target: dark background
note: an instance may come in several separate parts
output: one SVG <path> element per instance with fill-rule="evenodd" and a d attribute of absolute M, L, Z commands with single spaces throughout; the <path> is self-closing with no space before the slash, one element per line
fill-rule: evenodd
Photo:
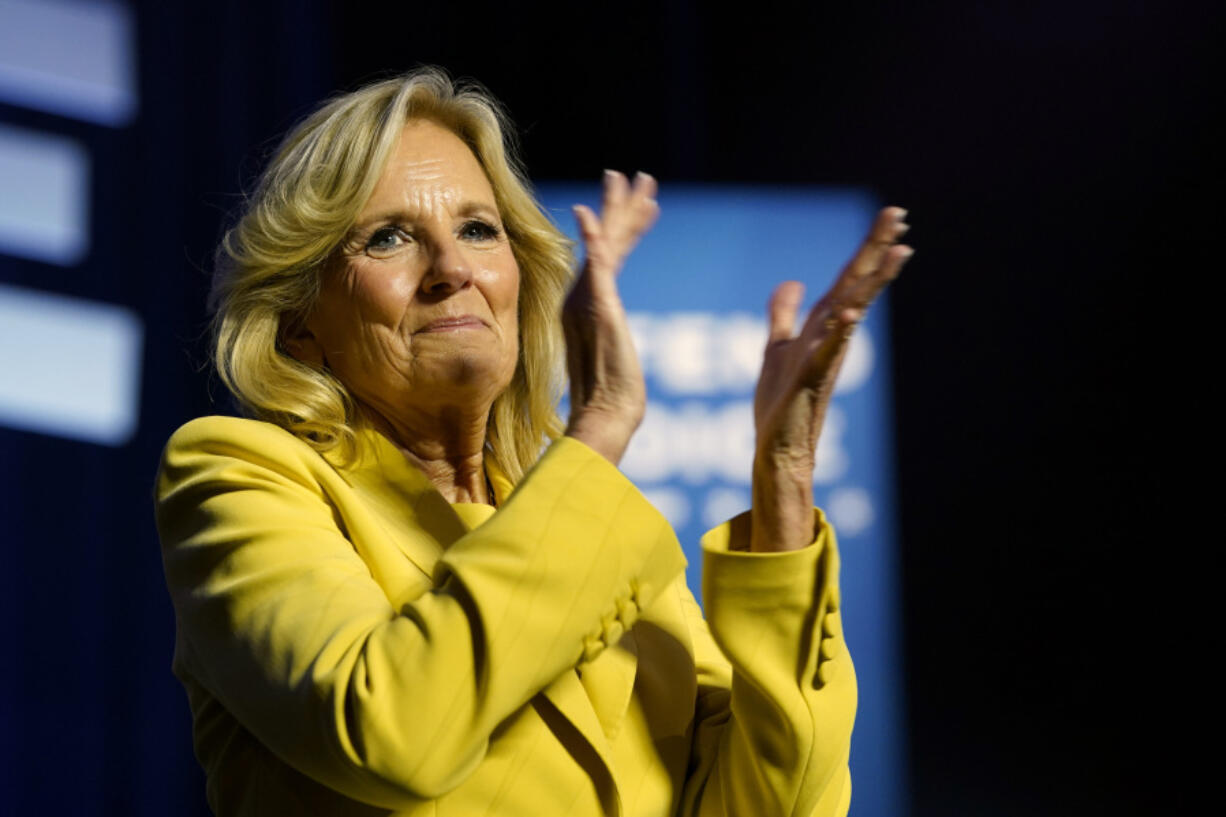
<path fill-rule="evenodd" d="M 595 179 L 603 167 L 652 170 L 664 185 L 678 181 L 859 185 L 910 209 L 916 256 L 892 291 L 909 750 L 913 814 L 1165 815 L 1190 808 L 1181 751 L 1167 727 L 1188 717 L 1175 636 L 1182 608 L 1170 564 L 1189 542 L 1177 526 L 1189 514 L 1166 495 L 1166 449 L 1195 426 L 1192 411 L 1207 399 L 1186 385 L 1192 320 L 1215 262 L 1192 261 L 1195 249 L 1211 250 L 1221 207 L 1211 203 L 1220 168 L 1221 12 L 1204 7 L 1125 2 L 744 4 L 720 14 L 695 1 L 560 6 L 264 0 L 138 4 L 140 116 L 117 132 L 1 105 L 2 121 L 73 135 L 88 143 L 95 160 L 92 256 L 73 271 L 3 257 L 0 281 L 126 304 L 140 313 L 147 328 L 140 431 L 127 447 L 111 449 L 0 428 L 0 480 L 8 567 L 0 581 L 5 636 L 0 684 L 0 812 L 10 814 L 204 815 L 203 779 L 191 755 L 187 701 L 168 670 L 174 631 L 152 524 L 151 484 L 161 446 L 177 424 L 222 405 L 203 368 L 206 273 L 221 226 L 282 132 L 327 94 L 427 62 L 482 81 L 507 104 L 519 127 L 526 163 L 536 179 Z"/>

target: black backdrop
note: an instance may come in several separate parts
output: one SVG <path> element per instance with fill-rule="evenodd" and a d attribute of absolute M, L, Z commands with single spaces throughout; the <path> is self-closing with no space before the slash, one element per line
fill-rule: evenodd
<path fill-rule="evenodd" d="M 140 430 L 128 446 L 111 449 L 0 428 L 0 488 L 8 569 L 2 575 L 5 671 L 0 674 L 0 813 L 130 815 L 205 814 L 202 779 L 191 755 L 186 700 L 169 671 L 173 626 L 152 528 L 150 488 L 160 447 L 177 424 L 218 407 L 220 398 L 202 370 L 205 273 L 222 222 L 279 134 L 327 93 L 426 62 L 481 80 L 511 108 L 536 179 L 594 179 L 603 167 L 652 170 L 662 181 L 860 184 L 911 210 L 916 257 L 894 289 L 893 327 L 912 801 L 914 814 L 1173 814 L 1184 801 L 1163 722 L 1174 719 L 1179 682 L 1170 651 L 1172 516 L 1160 492 L 1158 451 L 1170 444 L 1160 409 L 1175 398 L 1176 342 L 1206 267 L 1175 259 L 1189 245 L 1210 245 L 1213 233 L 1191 226 L 1216 177 L 1220 13 L 1137 2 L 746 4 L 720 14 L 684 0 L 605 7 L 265 0 L 137 4 L 141 113 L 130 127 L 113 132 L 1 105 L 0 121 L 70 134 L 88 143 L 95 159 L 93 252 L 74 270 L 0 257 L 0 281 L 127 304 L 146 324 Z"/>

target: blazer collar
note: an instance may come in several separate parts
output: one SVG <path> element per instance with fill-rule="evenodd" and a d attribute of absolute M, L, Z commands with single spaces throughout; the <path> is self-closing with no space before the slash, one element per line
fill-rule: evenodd
<path fill-rule="evenodd" d="M 357 460 L 352 465 L 337 469 L 343 479 L 355 489 L 375 513 L 388 535 L 408 558 L 428 575 L 433 577 L 436 564 L 446 548 L 468 531 L 468 527 L 421 470 L 412 464 L 396 446 L 376 431 L 365 429 L 359 433 Z"/>

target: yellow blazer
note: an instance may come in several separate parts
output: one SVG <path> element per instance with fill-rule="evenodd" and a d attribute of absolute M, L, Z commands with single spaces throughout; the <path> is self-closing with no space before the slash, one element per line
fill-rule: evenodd
<path fill-rule="evenodd" d="M 818 512 L 818 539 L 804 550 L 778 554 L 747 553 L 748 517 L 740 516 L 703 537 L 707 622 L 684 582 L 684 558 L 670 526 L 615 466 L 572 438 L 556 441 L 517 487 L 489 468 L 498 507 L 448 503 L 387 439 L 367 432 L 359 464 L 339 469 L 288 432 L 264 422 L 209 416 L 186 424 L 168 442 L 157 484 L 157 519 L 178 629 L 173 669 L 186 688 L 193 715 L 196 753 L 206 772 L 208 801 L 218 816 L 324 815 L 844 815 L 849 802 L 848 754 L 857 687 L 839 622 L 835 539 Z"/>

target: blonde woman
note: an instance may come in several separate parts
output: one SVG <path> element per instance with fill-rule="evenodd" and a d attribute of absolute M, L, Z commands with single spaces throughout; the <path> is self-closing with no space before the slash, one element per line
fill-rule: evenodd
<path fill-rule="evenodd" d="M 577 207 L 585 258 L 573 283 L 570 244 L 537 207 L 509 146 L 510 126 L 488 94 L 425 69 L 333 99 L 289 133 L 220 250 L 214 297 L 217 370 L 249 418 L 205 417 L 183 426 L 168 442 L 157 484 L 157 518 L 178 628 L 174 669 L 187 691 L 210 805 L 218 815 L 652 815 L 845 814 L 850 796 L 847 762 L 855 702 L 855 676 L 841 635 L 835 539 L 810 497 L 815 446 L 846 340 L 872 299 L 905 263 L 903 210 L 883 210 L 863 247 L 800 327 L 795 326 L 802 287 L 781 284 L 769 305 L 770 336 L 755 402 L 758 439 L 751 510 L 704 537 L 706 621 L 684 582 L 684 558 L 670 527 L 616 467 L 645 410 L 645 390 L 615 282 L 626 256 L 658 215 L 652 178 L 606 173 L 601 213 Z M 564 353 L 569 369 L 571 411 L 565 427 L 555 415 Z"/>

